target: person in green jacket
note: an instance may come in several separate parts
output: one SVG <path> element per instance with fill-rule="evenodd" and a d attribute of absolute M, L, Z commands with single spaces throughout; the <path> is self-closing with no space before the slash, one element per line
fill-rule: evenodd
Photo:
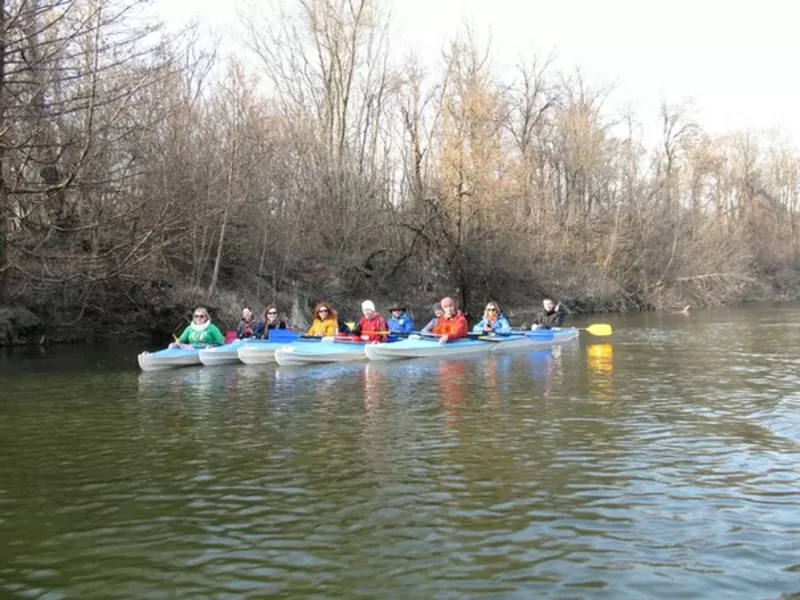
<path fill-rule="evenodd" d="M 201 345 L 224 345 L 224 338 L 220 330 L 211 321 L 208 311 L 204 308 L 197 308 L 194 312 L 192 324 L 186 327 L 178 339 L 178 343 L 170 344 L 170 347 L 176 347 L 182 344 L 189 344 L 194 346 Z"/>

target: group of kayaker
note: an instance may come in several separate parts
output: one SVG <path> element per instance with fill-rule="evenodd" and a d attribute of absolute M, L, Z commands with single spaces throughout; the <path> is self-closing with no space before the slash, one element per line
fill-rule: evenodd
<path fill-rule="evenodd" d="M 341 322 L 335 310 L 327 302 L 319 302 L 314 309 L 314 319 L 306 335 L 315 337 L 342 336 L 374 343 L 385 342 L 391 337 L 407 335 L 414 332 L 414 323 L 403 304 L 396 302 L 389 305 L 390 318 L 384 320 L 370 299 L 361 304 L 362 318 L 351 328 Z M 468 337 L 469 333 L 466 317 L 449 296 L 433 305 L 434 316 L 420 333 L 437 335 L 441 344 Z M 172 346 L 183 344 L 200 345 L 221 345 L 227 341 L 217 326 L 212 323 L 208 311 L 204 308 L 197 308 L 194 312 L 192 321 Z M 276 305 L 266 307 L 261 320 L 257 320 L 250 308 L 243 308 L 241 319 L 236 329 L 236 337 L 240 339 L 255 338 L 267 338 L 270 330 L 287 328 Z M 482 318 L 471 331 L 478 334 L 506 334 L 512 331 L 509 321 L 501 311 L 498 303 L 492 301 L 486 305 Z M 564 316 L 558 304 L 550 296 L 543 299 L 543 311 L 535 320 L 531 329 L 561 327 Z"/>

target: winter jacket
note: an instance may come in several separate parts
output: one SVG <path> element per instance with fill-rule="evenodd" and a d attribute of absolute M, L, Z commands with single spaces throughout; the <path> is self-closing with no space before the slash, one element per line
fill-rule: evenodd
<path fill-rule="evenodd" d="M 447 335 L 449 341 L 465 338 L 468 334 L 468 324 L 463 312 L 458 310 L 452 318 L 447 318 L 446 316 L 442 316 L 432 330 L 431 333 L 443 335 Z"/>
<path fill-rule="evenodd" d="M 387 323 L 381 316 L 376 313 L 370 320 L 364 317 L 356 324 L 352 331 L 352 336 L 367 336 L 369 341 L 377 341 L 381 342 L 386 341 L 386 333 L 374 333 L 377 332 L 383 332 L 387 331 Z"/>
<path fill-rule="evenodd" d="M 544 329 L 559 328 L 562 326 L 564 315 L 561 311 L 555 310 L 551 312 L 542 311 L 533 322 L 537 325 L 539 329 Z"/>
<path fill-rule="evenodd" d="M 398 318 L 392 317 L 385 321 L 389 331 L 393 333 L 400 333 L 409 334 L 414 331 L 414 325 L 413 321 L 406 312 L 403 312 Z"/>
<path fill-rule="evenodd" d="M 506 317 L 501 312 L 494 321 L 490 323 L 489 319 L 484 318 L 473 327 L 473 333 L 484 333 L 484 328 L 491 327 L 493 333 L 506 334 L 511 333 L 512 329 Z"/>
<path fill-rule="evenodd" d="M 178 340 L 181 344 L 202 345 L 224 345 L 224 337 L 219 329 L 213 323 L 209 322 L 207 326 L 201 329 L 191 325 L 185 328 Z"/>
<path fill-rule="evenodd" d="M 237 336 L 239 339 L 248 338 L 257 338 L 262 336 L 263 332 L 263 323 L 254 319 L 246 322 L 243 318 L 239 323 L 236 330 Z"/>
<path fill-rule="evenodd" d="M 337 321 L 335 316 L 330 316 L 323 321 L 318 318 L 315 319 L 310 329 L 308 331 L 306 335 L 322 337 L 335 336 L 338 331 Z"/>

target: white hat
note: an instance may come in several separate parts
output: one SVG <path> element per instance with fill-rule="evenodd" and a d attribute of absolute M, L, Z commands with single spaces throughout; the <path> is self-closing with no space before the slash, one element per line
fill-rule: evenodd
<path fill-rule="evenodd" d="M 375 311 L 375 306 L 373 302 L 369 300 L 365 300 L 361 305 L 362 311 L 369 310 Z"/>

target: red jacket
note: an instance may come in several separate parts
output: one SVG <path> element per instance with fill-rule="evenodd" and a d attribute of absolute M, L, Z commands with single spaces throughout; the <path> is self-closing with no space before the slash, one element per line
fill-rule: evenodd
<path fill-rule="evenodd" d="M 468 326 L 466 318 L 459 309 L 453 317 L 448 319 L 444 316 L 440 317 L 437 323 L 430 333 L 447 335 L 449 340 L 454 340 L 466 338 L 468 334 Z"/>
<path fill-rule="evenodd" d="M 370 320 L 363 316 L 351 333 L 356 336 L 368 336 L 368 341 L 377 341 L 382 342 L 386 341 L 386 333 L 374 333 L 377 332 L 384 332 L 388 331 L 386 321 L 378 314 L 376 312 Z"/>

